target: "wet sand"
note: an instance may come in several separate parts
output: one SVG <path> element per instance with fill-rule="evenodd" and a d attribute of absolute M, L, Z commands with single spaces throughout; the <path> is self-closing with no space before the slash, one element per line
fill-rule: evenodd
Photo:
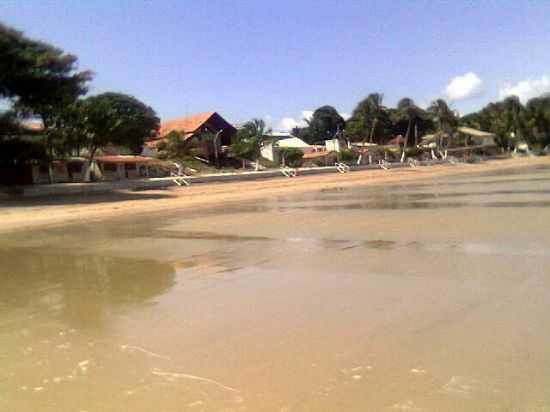
<path fill-rule="evenodd" d="M 341 184 L 323 182 L 316 191 L 285 187 L 269 196 L 205 208 L 175 209 L 86 221 L 78 224 L 7 233 L 0 238 L 0 410 L 19 412 L 210 411 L 298 412 L 309 411 L 424 411 L 428 412 L 491 411 L 546 412 L 550 407 L 550 174 L 549 168 L 518 168 L 515 161 L 507 168 L 470 165 L 467 173 L 418 179 L 416 170 L 399 182 L 366 185 L 352 181 L 360 175 L 328 176 Z"/>
<path fill-rule="evenodd" d="M 174 209 L 192 209 L 208 207 L 224 204 L 235 204 L 252 199 L 267 198 L 279 195 L 321 190 L 338 187 L 349 187 L 414 181 L 418 179 L 433 179 L 458 174 L 476 173 L 529 167 L 550 165 L 550 157 L 496 160 L 478 164 L 463 164 L 420 167 L 413 169 L 403 169 L 355 172 L 343 175 L 339 174 L 297 177 L 292 179 L 281 178 L 250 182 L 220 183 L 164 190 L 153 190 L 137 192 L 121 191 L 113 193 L 55 197 L 0 202 L 3 218 L 0 222 L 0 232 L 87 221 L 115 216 L 125 216 L 136 213 L 152 215 L 160 211 Z"/>

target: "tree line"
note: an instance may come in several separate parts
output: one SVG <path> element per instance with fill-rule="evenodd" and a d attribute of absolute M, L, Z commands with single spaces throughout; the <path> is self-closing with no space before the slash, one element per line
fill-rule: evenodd
<path fill-rule="evenodd" d="M 304 119 L 307 123 L 305 127 L 297 127 L 292 130 L 293 134 L 312 144 L 319 143 L 337 136 L 342 136 L 353 142 L 365 142 L 381 144 L 387 144 L 397 136 L 401 136 L 405 147 L 418 145 L 423 135 L 437 133 L 443 133 L 452 136 L 458 126 L 466 126 L 493 133 L 497 136 L 497 143 L 504 148 L 513 147 L 517 142 L 524 141 L 533 147 L 543 148 L 550 143 L 550 93 L 531 99 L 524 106 L 516 96 L 510 96 L 499 102 L 490 103 L 477 112 L 462 116 L 450 108 L 447 102 L 442 99 L 434 100 L 427 109 L 420 108 L 411 98 L 401 98 L 395 108 L 384 106 L 382 93 L 371 93 L 357 104 L 349 120 L 344 120 L 333 106 L 323 106 L 314 111 L 311 119 Z"/>
<path fill-rule="evenodd" d="M 85 97 L 93 77 L 92 71 L 78 71 L 78 58 L 46 43 L 28 38 L 21 32 L 0 23 L 0 100 L 6 108 L 0 114 L 0 166 L 18 167 L 26 160 L 49 160 L 61 156 L 78 156 L 86 152 L 91 164 L 97 149 L 109 145 L 120 146 L 133 153 L 138 153 L 145 140 L 158 131 L 160 120 L 153 109 L 134 97 L 122 93 L 108 92 L 93 96 Z M 33 139 L 33 131 L 24 126 L 24 120 L 40 120 L 42 128 Z"/>
<path fill-rule="evenodd" d="M 98 149 L 110 145 L 121 147 L 131 153 L 139 153 L 144 141 L 158 133 L 160 120 L 153 109 L 134 97 L 122 93 L 108 92 L 93 96 L 86 96 L 94 76 L 91 71 L 79 70 L 77 57 L 49 44 L 26 37 L 23 33 L 0 23 L 0 108 L 0 146 L 0 167 L 21 165 L 28 159 L 49 161 L 57 157 L 86 155 L 91 163 Z M 526 141 L 535 149 L 550 145 L 550 95 L 544 95 L 530 100 L 524 105 L 514 96 L 489 104 L 479 111 L 461 117 L 442 99 L 435 100 L 426 110 L 409 98 L 402 98 L 395 107 L 386 107 L 381 93 L 371 93 L 357 104 L 350 118 L 345 120 L 332 105 L 319 107 L 303 127 L 295 127 L 291 133 L 311 144 L 320 143 L 337 136 L 353 142 L 387 144 L 398 136 L 403 147 L 417 146 L 424 135 L 434 133 L 453 135 L 457 126 L 468 126 L 496 134 L 498 144 L 504 148 L 511 148 L 520 141 Z M 257 158 L 264 136 L 268 131 L 263 121 L 254 119 L 239 130 L 232 143 L 232 151 L 245 158 Z M 38 119 L 43 127 L 37 134 L 23 126 L 23 120 Z M 181 147 L 174 143 L 175 151 L 181 151 Z"/>

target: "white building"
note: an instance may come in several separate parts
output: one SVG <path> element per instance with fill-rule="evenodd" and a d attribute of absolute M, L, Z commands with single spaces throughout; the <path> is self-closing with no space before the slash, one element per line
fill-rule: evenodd
<path fill-rule="evenodd" d="M 279 163 L 279 151 L 282 149 L 298 149 L 306 153 L 311 153 L 317 149 L 313 146 L 308 144 L 301 139 L 288 133 L 273 132 L 265 136 L 266 139 L 260 150 L 261 156 L 264 158 L 276 163 Z"/>

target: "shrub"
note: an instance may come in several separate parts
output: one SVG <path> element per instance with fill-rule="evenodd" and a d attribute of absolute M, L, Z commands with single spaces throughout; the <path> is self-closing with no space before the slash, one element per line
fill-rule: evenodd
<path fill-rule="evenodd" d="M 343 150 L 339 153 L 339 160 L 342 162 L 353 162 L 358 160 L 359 154 L 355 151 L 347 149 Z"/>
<path fill-rule="evenodd" d="M 294 148 L 282 149 L 280 153 L 281 155 L 281 159 L 284 159 L 284 165 L 292 167 L 298 167 L 302 164 L 303 154 L 301 150 Z"/>

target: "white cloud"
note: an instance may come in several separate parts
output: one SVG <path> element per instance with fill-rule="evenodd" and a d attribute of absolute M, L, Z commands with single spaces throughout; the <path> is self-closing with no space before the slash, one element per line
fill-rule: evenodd
<path fill-rule="evenodd" d="M 302 118 L 304 121 L 305 124 L 305 120 L 310 120 L 313 116 L 314 111 L 304 110 L 302 111 L 301 112 Z"/>
<path fill-rule="evenodd" d="M 296 127 L 299 127 L 299 124 L 297 120 L 293 118 L 288 117 L 286 118 L 282 118 L 278 124 L 277 129 L 281 131 L 289 131 Z"/>
<path fill-rule="evenodd" d="M 550 93 L 550 78 L 546 76 L 543 76 L 539 79 L 526 79 L 515 84 L 506 86 L 499 91 L 499 95 L 501 99 L 513 95 L 518 96 L 521 102 L 526 103 L 530 98 L 537 97 L 545 93 Z"/>
<path fill-rule="evenodd" d="M 281 119 L 276 126 L 275 130 L 287 132 L 291 130 L 296 127 L 303 127 L 307 126 L 306 120 L 310 120 L 313 115 L 313 111 L 303 110 L 301 113 L 301 117 L 297 118 L 287 117 Z"/>
<path fill-rule="evenodd" d="M 301 116 L 297 117 L 298 118 L 288 117 L 283 118 L 276 124 L 275 130 L 287 132 L 291 130 L 296 127 L 306 127 L 307 125 L 306 120 L 310 120 L 312 118 L 314 111 L 308 110 L 301 110 Z M 348 113 L 339 113 L 347 121 L 352 115 Z"/>
<path fill-rule="evenodd" d="M 450 100 L 464 100 L 481 95 L 483 81 L 472 71 L 461 76 L 457 76 L 450 80 L 444 91 L 445 96 Z"/>

